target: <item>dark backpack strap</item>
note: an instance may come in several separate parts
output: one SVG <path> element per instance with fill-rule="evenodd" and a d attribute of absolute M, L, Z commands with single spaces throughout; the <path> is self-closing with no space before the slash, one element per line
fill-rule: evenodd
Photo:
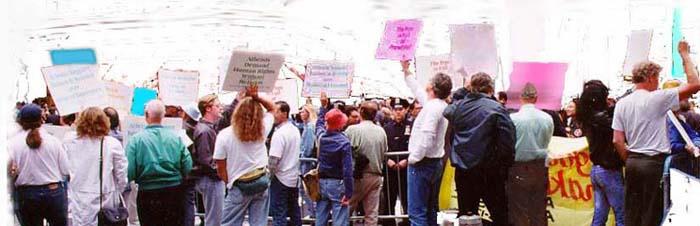
<path fill-rule="evenodd" d="M 103 149 L 104 137 L 103 137 L 100 142 L 100 149 L 99 164 L 99 168 L 100 188 L 100 193 L 99 197 L 100 201 L 100 211 L 102 211 L 103 205 L 102 207 L 103 199 Z"/>

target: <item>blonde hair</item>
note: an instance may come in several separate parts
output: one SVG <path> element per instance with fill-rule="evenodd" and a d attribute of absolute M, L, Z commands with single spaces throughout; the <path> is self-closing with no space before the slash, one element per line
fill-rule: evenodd
<path fill-rule="evenodd" d="M 264 117 L 262 105 L 256 101 L 250 97 L 246 97 L 238 104 L 233 113 L 231 121 L 234 134 L 240 141 L 246 142 L 265 141 L 263 117 Z"/>
<path fill-rule="evenodd" d="M 313 105 L 309 104 L 307 104 L 301 107 L 304 108 L 301 110 L 306 110 L 309 115 L 308 118 L 309 116 L 308 122 L 313 123 L 315 123 L 317 120 L 317 114 L 315 109 Z"/>
<path fill-rule="evenodd" d="M 81 112 L 76 122 L 77 128 L 76 128 L 78 136 L 81 137 L 99 138 L 108 135 L 110 130 L 110 121 L 106 114 L 105 114 L 103 110 L 97 107 L 91 107 Z"/>
<path fill-rule="evenodd" d="M 213 94 L 208 94 L 210 95 L 206 95 L 199 99 L 198 104 L 198 110 L 199 110 L 201 115 L 203 116 L 206 112 L 206 108 L 213 105 L 211 104 L 217 100 L 218 100 L 218 97 L 217 96 Z"/>

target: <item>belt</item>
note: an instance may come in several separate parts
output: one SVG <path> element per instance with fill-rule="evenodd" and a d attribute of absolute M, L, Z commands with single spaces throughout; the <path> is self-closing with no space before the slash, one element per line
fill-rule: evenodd
<path fill-rule="evenodd" d="M 670 155 L 665 153 L 661 153 L 654 155 L 650 156 L 645 154 L 633 152 L 629 152 L 628 156 L 630 157 L 639 158 L 646 158 L 650 159 L 663 160 L 667 157 Z"/>
<path fill-rule="evenodd" d="M 62 187 L 62 183 L 60 182 L 55 182 L 51 183 L 42 185 L 21 185 L 16 187 L 17 190 L 28 189 L 35 189 L 46 188 L 50 190 L 54 190 L 59 188 Z"/>

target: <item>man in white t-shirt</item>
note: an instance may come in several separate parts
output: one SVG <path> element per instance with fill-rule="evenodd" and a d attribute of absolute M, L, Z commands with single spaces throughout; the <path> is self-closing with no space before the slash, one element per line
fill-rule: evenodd
<path fill-rule="evenodd" d="M 663 216 L 663 192 L 660 185 L 662 178 L 664 158 L 671 152 L 666 123 L 666 112 L 679 105 L 679 101 L 688 99 L 692 95 L 700 90 L 700 81 L 689 54 L 689 46 L 685 41 L 681 41 L 678 48 L 682 59 L 688 83 L 675 89 L 658 90 L 660 66 L 652 62 L 641 62 L 634 67 L 632 80 L 635 85 L 635 91 L 619 101 L 615 109 L 612 127 L 614 129 L 613 142 L 617 151 L 626 163 L 625 174 L 625 225 L 643 226 L 648 225 L 659 225 Z"/>
<path fill-rule="evenodd" d="M 290 109 L 289 105 L 283 101 L 275 102 L 277 110 L 274 116 L 276 129 L 272 136 L 269 153 L 269 166 L 270 172 L 274 175 L 271 180 L 270 191 L 270 214 L 273 218 L 273 226 L 301 225 L 301 217 L 300 208 L 298 204 L 299 194 L 298 188 L 299 178 L 299 166 L 300 144 L 301 139 L 299 129 L 288 121 Z"/>

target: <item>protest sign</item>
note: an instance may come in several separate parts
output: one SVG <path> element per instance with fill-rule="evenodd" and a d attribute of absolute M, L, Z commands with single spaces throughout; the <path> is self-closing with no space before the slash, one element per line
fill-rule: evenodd
<path fill-rule="evenodd" d="M 133 100 L 131 106 L 131 114 L 135 115 L 136 116 L 143 116 L 144 114 L 145 105 L 150 101 L 157 98 L 157 92 L 154 90 L 146 88 L 140 87 L 134 89 Z"/>
<path fill-rule="evenodd" d="M 63 65 L 46 67 L 42 68 L 42 72 L 47 85 L 55 103 L 61 115 L 66 115 L 78 112 L 86 108 L 96 106 L 103 106 L 106 102 L 106 93 L 102 82 L 97 75 L 98 65 L 71 64 L 73 65 Z"/>
<path fill-rule="evenodd" d="M 271 93 L 269 93 L 270 97 L 273 102 L 280 101 L 285 101 L 290 107 L 290 112 L 297 112 L 299 107 L 299 98 L 298 87 L 296 79 L 280 79 L 275 83 L 275 87 Z"/>
<path fill-rule="evenodd" d="M 158 84 L 159 96 L 165 105 L 179 106 L 183 107 L 197 102 L 199 87 L 199 72 L 195 71 L 176 71 L 163 69 L 158 71 Z"/>
<path fill-rule="evenodd" d="M 131 105 L 134 92 L 134 88 L 115 81 L 104 81 L 105 88 L 107 97 L 107 106 L 113 107 L 115 109 L 121 114 L 119 115 L 125 115 L 129 113 Z"/>
<path fill-rule="evenodd" d="M 451 52 L 452 58 L 451 62 L 452 70 L 463 75 L 465 77 L 480 72 L 488 73 L 492 78 L 496 76 L 498 72 L 498 61 L 494 27 L 492 24 L 464 24 L 462 25 L 450 25 L 449 27 L 451 38 Z"/>
<path fill-rule="evenodd" d="M 349 97 L 351 89 L 351 81 L 354 70 L 354 65 L 351 63 L 344 63 L 329 61 L 316 61 L 308 64 L 306 70 L 306 74 L 303 86 L 302 93 L 303 97 L 319 97 L 321 92 L 325 92 L 328 97 L 333 98 L 344 98 Z"/>
<path fill-rule="evenodd" d="M 227 91 L 239 91 L 250 85 L 258 85 L 259 92 L 271 92 L 277 79 L 280 69 L 284 61 L 284 56 L 279 54 L 254 52 L 237 50 L 234 50 L 231 57 L 225 78 L 223 83 L 222 90 Z"/>
<path fill-rule="evenodd" d="M 653 31 L 649 30 L 633 30 L 630 34 L 627 45 L 627 52 L 623 66 L 623 75 L 632 75 L 632 71 L 634 66 L 638 63 L 648 60 L 648 56 L 650 51 Z"/>
<path fill-rule="evenodd" d="M 540 109 L 559 110 L 561 107 L 561 102 L 562 98 L 566 72 L 568 67 L 567 63 L 550 63 L 528 62 L 513 62 L 513 69 L 510 78 L 510 86 L 507 92 L 508 97 L 519 98 L 525 84 L 529 82 L 536 87 L 538 95 L 536 106 Z M 519 109 L 521 104 L 520 101 L 510 101 L 506 104 L 508 108 Z"/>
<path fill-rule="evenodd" d="M 446 74 L 452 78 L 452 89 L 453 91 L 463 87 L 464 81 L 466 77 L 459 73 L 455 73 L 450 71 L 451 67 L 449 54 L 444 54 L 442 55 L 426 56 L 422 56 L 416 57 L 416 75 L 418 83 L 423 87 L 438 73 L 442 73 Z"/>
<path fill-rule="evenodd" d="M 82 48 L 80 49 L 63 49 L 51 50 L 49 51 L 51 59 L 53 65 L 78 64 L 97 64 L 96 55 L 94 49 L 86 48 Z"/>
<path fill-rule="evenodd" d="M 126 146 L 128 139 L 137 133 L 145 129 L 147 123 L 144 116 L 137 116 L 129 115 L 125 117 L 124 124 L 122 128 L 124 146 Z M 180 130 L 183 130 L 183 120 L 180 118 L 173 118 L 167 117 L 163 119 L 161 125 L 165 128 L 174 130 L 172 131 L 178 134 Z"/>
<path fill-rule="evenodd" d="M 401 60 L 408 60 L 413 59 L 416 49 L 417 43 L 422 26 L 422 21 L 417 19 L 405 19 L 403 20 L 394 20 L 386 22 L 384 34 L 377 48 L 375 58 L 378 59 Z"/>

